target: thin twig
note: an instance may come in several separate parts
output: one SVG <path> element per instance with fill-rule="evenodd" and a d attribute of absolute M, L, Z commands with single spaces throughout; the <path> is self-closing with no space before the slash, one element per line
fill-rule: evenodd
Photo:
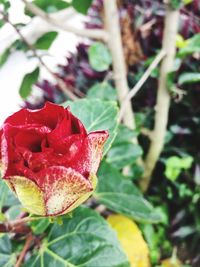
<path fill-rule="evenodd" d="M 10 232 L 20 234 L 26 234 L 30 232 L 31 231 L 29 226 L 25 224 L 28 222 L 39 220 L 44 217 L 24 217 L 26 218 L 22 218 L 11 221 L 7 221 L 3 223 L 0 223 L 0 233 L 8 233 Z"/>
<path fill-rule="evenodd" d="M 141 134 L 147 137 L 151 140 L 152 138 L 152 131 L 146 128 L 141 128 L 140 131 Z"/>
<path fill-rule="evenodd" d="M 17 219 L 10 222 L 8 223 L 13 226 L 20 224 L 27 223 L 28 222 L 35 221 L 39 220 L 43 218 L 47 218 L 45 217 L 24 217 L 26 218 Z"/>
<path fill-rule="evenodd" d="M 30 233 L 27 237 L 25 243 L 25 244 L 21 253 L 15 265 L 15 267 L 19 267 L 21 266 L 23 262 L 27 252 L 29 249 L 32 242 L 34 238 L 32 234 Z"/>
<path fill-rule="evenodd" d="M 108 40 L 109 36 L 105 30 L 95 29 L 79 29 L 74 27 L 70 25 L 64 25 L 62 24 L 58 21 L 49 16 L 49 15 L 40 8 L 32 3 L 27 1 L 28 0 L 22 0 L 26 6 L 32 13 L 46 21 L 48 23 L 59 28 L 60 29 L 69 32 L 71 32 L 79 36 L 84 37 L 106 41 Z"/>
<path fill-rule="evenodd" d="M 154 60 L 144 73 L 140 80 L 138 81 L 134 87 L 130 90 L 122 104 L 121 107 L 119 114 L 118 120 L 121 121 L 122 119 L 123 118 L 127 103 L 128 102 L 132 99 L 141 88 L 145 82 L 151 74 L 152 72 L 157 66 L 166 54 L 167 53 L 163 50 L 161 50 L 159 54 L 158 54 Z"/>
<path fill-rule="evenodd" d="M 32 52 L 33 54 L 38 60 L 41 66 L 43 66 L 52 76 L 56 81 L 60 90 L 64 92 L 66 95 L 68 97 L 73 100 L 75 100 L 77 99 L 76 95 L 73 94 L 66 86 L 63 80 L 61 79 L 46 65 L 41 56 L 39 56 L 34 46 L 28 42 L 19 29 L 9 20 L 8 15 L 1 11 L 0 10 L 0 14 L 2 14 L 4 20 L 11 25 L 20 37 L 21 39 Z"/>

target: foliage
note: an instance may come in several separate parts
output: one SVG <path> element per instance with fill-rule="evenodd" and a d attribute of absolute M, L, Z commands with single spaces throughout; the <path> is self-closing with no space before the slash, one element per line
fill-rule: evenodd
<path fill-rule="evenodd" d="M 23 80 L 19 91 L 20 95 L 22 98 L 26 98 L 30 95 L 33 83 L 34 84 L 38 80 L 39 74 L 39 69 L 38 66 L 35 70 L 30 73 L 26 74 Z"/>
<path fill-rule="evenodd" d="M 97 191 L 94 195 L 98 202 L 102 203 L 110 209 L 118 213 L 125 215 L 134 219 L 138 221 L 147 222 L 151 222 L 155 223 L 161 220 L 160 216 L 155 211 L 149 202 L 146 201 L 136 187 L 132 183 L 132 182 L 125 177 L 113 167 L 109 163 L 103 162 L 100 169 L 98 174 L 99 180 Z"/>
<path fill-rule="evenodd" d="M 107 101 L 103 101 L 95 99 L 96 100 L 89 100 L 85 99 L 83 100 L 79 100 L 75 102 L 68 102 L 64 104 L 64 106 L 68 106 L 69 105 L 71 110 L 84 124 L 88 132 L 93 131 L 99 130 L 103 130 L 105 129 L 109 131 L 109 136 L 110 134 L 108 141 L 106 142 L 104 154 L 107 152 L 111 145 L 116 135 L 117 125 L 117 116 L 118 110 L 117 106 L 115 102 Z"/>
<path fill-rule="evenodd" d="M 21 97 L 25 100 L 24 105 L 29 108 L 40 108 L 47 100 L 69 106 L 72 112 L 82 120 L 88 131 L 108 129 L 110 136 L 105 148 L 103 161 L 98 172 L 98 187 L 92 198 L 83 206 L 76 209 L 72 214 L 55 219 L 40 218 L 27 224 L 35 238 L 25 257 L 23 266 L 65 266 L 106 267 L 139 266 L 134 259 L 140 252 L 140 244 L 147 263 L 149 254 L 152 266 L 181 266 L 199 266 L 200 217 L 199 213 L 200 197 L 200 170 L 199 158 L 200 111 L 199 106 L 200 100 L 199 89 L 200 73 L 199 64 L 200 42 L 199 12 L 200 4 L 198 0 L 170 0 L 171 7 L 181 11 L 179 32 L 176 43 L 177 51 L 174 67 L 168 75 L 168 88 L 172 98 L 164 149 L 154 172 L 148 192 L 143 196 L 137 184 L 145 169 L 138 162 L 145 157 L 150 141 L 147 129 L 153 129 L 156 92 L 160 71 L 158 67 L 154 69 L 151 75 L 134 99 L 133 106 L 135 113 L 136 127 L 134 131 L 118 123 L 118 101 L 112 69 L 112 58 L 106 43 L 92 41 L 77 44 L 76 53 L 69 53 L 64 64 L 58 65 L 55 73 L 74 94 L 84 98 L 72 102 L 61 92 L 58 83 L 40 79 L 40 67 L 25 75 L 19 90 Z M 135 52 L 128 53 L 130 40 L 125 33 L 131 32 L 141 47 L 143 56 L 132 65 L 127 61 L 128 80 L 130 88 L 138 82 L 161 48 L 163 32 L 163 23 L 165 15 L 163 1 L 144 0 L 136 1 L 123 0 L 118 1 L 124 51 L 130 55 L 137 55 L 138 46 L 130 48 Z M 101 0 L 74 0 L 70 1 L 54 0 L 49 1 L 36 0 L 31 1 L 48 14 L 72 7 L 82 14 L 88 14 L 86 26 L 90 29 L 101 29 L 105 18 Z M 0 266 L 14 266 L 23 248 L 26 235 L 4 234 L 0 236 Z M 15 196 L 9 191 L 4 181 L 0 180 L 0 218 L 1 222 L 17 219 L 25 213 Z M 33 44 L 34 50 L 42 57 L 48 55 L 48 51 L 58 36 L 57 28 L 40 36 Z M 14 51 L 21 50 L 28 58 L 34 54 L 20 39 L 0 54 L 0 68 L 4 65 Z M 0 2 L 5 12 L 9 11 L 9 1 L 4 0 Z M 41 88 L 42 96 L 31 102 L 36 94 L 36 87 Z M 117 232 L 117 236 L 106 221 L 108 216 L 108 221 Z M 26 10 L 26 14 L 33 20 L 33 14 Z M 27 25 L 14 25 L 20 30 Z M 125 18 L 131 22 L 124 25 Z M 139 143 L 133 142 L 137 136 Z"/>
<path fill-rule="evenodd" d="M 129 265 L 128 261 L 114 233 L 104 219 L 95 212 L 85 207 L 77 208 L 73 213 L 72 218 L 63 219 L 63 225 L 53 225 L 48 233 L 47 237 L 43 241 L 39 250 L 36 250 L 29 260 L 23 265 L 32 267 L 35 266 L 49 266 L 50 261 L 53 266 L 81 266 L 105 266 L 116 267 L 121 266 L 128 267 Z"/>
<path fill-rule="evenodd" d="M 109 67 L 112 61 L 111 56 L 109 52 L 109 51 L 105 45 L 99 42 L 95 42 L 97 43 L 92 44 L 89 49 L 88 52 L 89 57 L 89 61 L 91 65 L 94 70 L 99 71 L 99 72 L 108 70 Z"/>
<path fill-rule="evenodd" d="M 56 38 L 58 34 L 57 32 L 48 32 L 38 39 L 34 45 L 36 49 L 44 50 L 48 50 L 53 42 Z"/>

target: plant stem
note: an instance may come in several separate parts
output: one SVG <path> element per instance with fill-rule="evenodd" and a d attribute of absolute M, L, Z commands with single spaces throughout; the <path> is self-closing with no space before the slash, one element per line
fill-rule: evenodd
<path fill-rule="evenodd" d="M 120 28 L 119 18 L 117 4 L 117 0 L 104 0 L 105 18 L 106 25 L 107 31 L 109 35 L 108 45 L 110 49 L 112 55 L 113 65 L 113 70 L 114 78 L 118 96 L 119 102 L 121 106 L 125 98 L 129 91 L 127 80 L 127 74 L 126 65 L 124 57 L 122 42 Z M 130 101 L 127 101 L 126 106 L 124 110 L 123 121 L 126 126 L 132 129 L 136 128 L 135 127 L 134 115 Z"/>
<path fill-rule="evenodd" d="M 140 181 L 140 186 L 143 192 L 147 191 L 151 180 L 152 173 L 158 160 L 164 145 L 164 142 L 167 128 L 169 108 L 170 108 L 170 95 L 167 86 L 167 78 L 168 74 L 172 69 L 176 51 L 176 37 L 178 29 L 179 15 L 179 10 L 172 10 L 166 3 L 166 12 L 165 21 L 164 34 L 162 48 L 166 53 L 166 55 L 162 62 L 160 72 L 159 84 L 156 103 L 155 110 L 155 121 L 154 128 L 151 135 L 151 141 L 149 150 L 147 154 L 144 167 L 145 167 L 144 175 Z"/>
<path fill-rule="evenodd" d="M 27 236 L 25 243 L 25 244 L 21 253 L 15 265 L 15 267 L 19 267 L 21 266 L 23 262 L 27 252 L 30 247 L 31 244 L 34 238 L 31 233 Z"/>
<path fill-rule="evenodd" d="M 17 219 L 15 220 L 2 223 L 0 223 L 0 233 L 12 232 L 15 233 L 26 234 L 30 232 L 31 231 L 30 229 L 25 223 L 33 221 L 39 220 L 43 217 L 24 217 L 26 218 Z"/>

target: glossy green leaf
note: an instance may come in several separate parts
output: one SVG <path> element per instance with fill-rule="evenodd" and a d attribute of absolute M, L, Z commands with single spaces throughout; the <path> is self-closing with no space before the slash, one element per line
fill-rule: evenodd
<path fill-rule="evenodd" d="M 3 267 L 11 267 L 15 266 L 16 260 L 16 255 L 12 253 L 12 247 L 11 242 L 7 234 L 0 234 L 0 266 Z"/>
<path fill-rule="evenodd" d="M 79 12 L 83 14 L 87 14 L 87 12 L 92 3 L 92 0 L 83 0 L 85 1 L 81 0 L 73 0 L 72 2 L 72 6 Z"/>
<path fill-rule="evenodd" d="M 51 46 L 56 37 L 57 37 L 58 33 L 56 32 L 48 32 L 38 39 L 34 45 L 35 48 L 37 49 L 44 50 L 48 50 Z"/>
<path fill-rule="evenodd" d="M 95 99 L 85 99 L 76 101 L 73 102 L 69 101 L 64 104 L 65 107 L 70 105 L 71 110 L 73 113 L 75 115 L 82 121 L 86 128 L 88 132 L 99 130 L 108 130 L 109 132 L 109 137 L 105 145 L 104 154 L 107 152 L 111 145 L 116 135 L 117 125 L 118 125 L 117 120 L 118 110 L 116 102 L 110 101 L 103 101 Z"/>
<path fill-rule="evenodd" d="M 125 142 L 117 145 L 113 145 L 111 149 L 109 150 L 108 155 L 107 161 L 113 165 L 115 167 L 119 169 L 121 169 L 126 166 L 130 164 L 133 164 L 137 159 L 137 158 L 141 156 L 143 152 L 141 148 L 138 144 L 134 144 L 129 142 Z"/>
<path fill-rule="evenodd" d="M 184 57 L 188 55 L 190 55 L 194 53 L 199 53 L 200 51 L 200 33 L 197 33 L 199 34 L 195 34 L 192 38 L 186 40 L 187 43 L 186 44 L 183 48 L 180 49 L 177 55 L 180 57 Z"/>
<path fill-rule="evenodd" d="M 145 200 L 137 188 L 131 181 L 127 179 L 119 172 L 108 163 L 103 161 L 99 170 L 98 175 L 99 181 L 98 179 L 98 184 L 97 191 L 94 195 L 98 202 L 104 205 L 110 209 L 116 212 L 132 218 L 135 220 L 143 222 L 150 222 L 155 223 L 160 221 L 161 219 L 158 213 L 157 213 L 149 202 Z"/>
<path fill-rule="evenodd" d="M 10 54 L 10 48 L 6 49 L 0 56 L 0 68 L 5 64 Z"/>
<path fill-rule="evenodd" d="M 34 71 L 25 75 L 23 79 L 22 84 L 21 84 L 19 92 L 21 97 L 24 99 L 28 97 L 30 94 L 32 89 L 32 85 L 37 82 L 39 75 L 39 67 L 37 67 Z"/>
<path fill-rule="evenodd" d="M 90 64 L 94 70 L 99 71 L 99 72 L 108 70 L 112 61 L 111 55 L 108 49 L 103 43 L 97 42 L 96 42 L 89 47 L 88 52 L 89 60 Z"/>
<path fill-rule="evenodd" d="M 200 73 L 196 73 L 192 72 L 193 73 L 182 73 L 179 77 L 178 82 L 180 85 L 184 84 L 195 83 L 200 82 Z"/>
<path fill-rule="evenodd" d="M 122 124 L 120 124 L 118 128 L 117 135 L 114 141 L 113 145 L 115 145 L 126 142 L 130 142 L 138 135 L 138 131 L 131 129 Z"/>
<path fill-rule="evenodd" d="M 85 267 L 128 267 L 130 266 L 127 259 L 120 246 L 115 233 L 104 219 L 100 215 L 88 208 L 84 207 L 78 207 L 73 213 L 73 218 L 63 219 L 63 225 L 54 224 L 46 239 L 42 243 L 39 251 L 35 251 L 33 256 L 24 264 L 24 267 L 74 267 L 78 266 Z"/>
<path fill-rule="evenodd" d="M 116 101 L 117 99 L 116 91 L 110 84 L 106 82 L 101 82 L 103 83 L 97 83 L 90 88 L 87 93 L 87 97 L 93 99 L 98 99 L 105 100 Z"/>
<path fill-rule="evenodd" d="M 109 151 L 107 159 L 108 162 L 118 169 L 120 169 L 128 165 L 135 163 L 136 159 L 141 156 L 143 152 L 140 146 L 132 142 L 135 137 L 137 136 L 138 132 L 130 129 L 127 127 L 123 125 L 119 125 L 117 135 L 110 150 Z"/>

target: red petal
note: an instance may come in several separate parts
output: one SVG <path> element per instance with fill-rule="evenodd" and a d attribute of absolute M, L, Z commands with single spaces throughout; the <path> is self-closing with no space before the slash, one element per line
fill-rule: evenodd
<path fill-rule="evenodd" d="M 3 132 L 1 128 L 0 133 L 0 161 L 1 163 L 2 155 L 1 150 L 2 144 L 1 146 L 2 140 L 2 136 Z"/>
<path fill-rule="evenodd" d="M 87 134 L 86 130 L 82 122 L 70 112 L 69 108 L 68 106 L 65 110 L 67 115 L 70 119 L 71 120 L 71 124 L 72 132 L 75 134 L 82 134 L 86 136 Z"/>
<path fill-rule="evenodd" d="M 29 170 L 26 165 L 26 161 L 24 161 L 25 157 L 24 158 L 24 153 L 41 150 L 41 144 L 44 137 L 45 139 L 45 132 L 43 127 L 37 128 L 28 127 L 25 129 L 18 129 L 18 127 L 14 127 L 6 123 L 3 127 L 2 144 L 1 148 L 2 158 L 2 163 L 3 175 L 5 179 L 12 175 L 17 175 L 28 176 Z"/>
<path fill-rule="evenodd" d="M 30 124 L 39 124 L 45 126 L 45 125 L 53 129 L 55 128 L 58 122 L 62 120 L 62 119 L 65 115 L 65 111 L 63 107 L 49 102 L 46 102 L 45 106 L 42 109 L 36 110 L 22 109 L 9 117 L 5 120 L 5 123 L 8 123 L 14 126 L 18 126 Z"/>

